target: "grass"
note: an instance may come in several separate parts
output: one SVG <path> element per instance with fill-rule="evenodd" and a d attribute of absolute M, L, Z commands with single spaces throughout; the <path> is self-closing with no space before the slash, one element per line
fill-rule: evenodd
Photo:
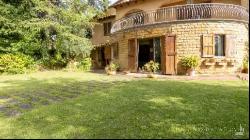
<path fill-rule="evenodd" d="M 100 74 L 73 72 L 72 73 L 51 71 L 26 75 L 0 76 L 0 138 L 249 138 L 249 98 L 248 83 L 244 81 L 195 81 L 144 79 L 135 79 L 122 76 L 108 76 Z M 240 126 L 245 129 L 243 135 L 234 135 L 240 130 Z"/>

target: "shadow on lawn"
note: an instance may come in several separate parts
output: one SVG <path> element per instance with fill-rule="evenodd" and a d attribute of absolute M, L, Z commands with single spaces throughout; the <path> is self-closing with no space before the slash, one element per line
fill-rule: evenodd
<path fill-rule="evenodd" d="M 247 86 L 239 86 L 223 84 L 217 85 L 194 82 L 176 81 L 153 81 L 149 80 L 125 81 L 78 81 L 74 79 L 57 78 L 50 82 L 35 79 L 24 81 L 6 82 L 5 90 L 0 92 L 0 99 L 5 99 L 6 101 L 0 111 L 6 116 L 14 116 L 21 115 L 11 122 L 13 128 L 9 129 L 10 132 L 0 133 L 0 138 L 6 137 L 27 138 L 239 138 L 234 135 L 241 125 L 245 128 L 244 136 L 238 136 L 245 138 L 249 137 L 248 129 L 248 91 Z"/>
<path fill-rule="evenodd" d="M 120 85 L 125 82 L 121 81 L 104 81 L 102 82 L 93 80 L 85 81 L 78 81 L 74 79 L 60 78 L 55 78 L 50 81 L 33 79 L 29 80 L 5 81 L 5 86 L 3 86 L 2 91 L 0 88 L 0 101 L 2 100 L 2 103 L 0 102 L 0 113 L 4 114 L 7 116 L 11 117 L 20 115 L 24 110 L 29 110 L 38 107 L 42 105 L 47 105 L 55 103 L 59 103 L 69 99 L 75 98 L 82 94 L 90 95 L 94 92 L 107 89 L 115 84 Z"/>

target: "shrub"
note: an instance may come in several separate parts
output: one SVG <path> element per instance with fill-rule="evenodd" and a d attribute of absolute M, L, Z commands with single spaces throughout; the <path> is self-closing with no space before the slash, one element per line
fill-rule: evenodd
<path fill-rule="evenodd" d="M 4 55 L 0 55 L 0 73 L 16 74 L 20 74 L 31 71 L 35 69 L 35 63 L 33 59 L 29 56 L 22 54 L 2 54 Z"/>
<path fill-rule="evenodd" d="M 63 71 L 78 71 L 78 67 L 77 67 L 79 64 L 80 63 L 73 60 L 72 60 L 68 62 L 66 68 L 63 69 Z"/>
<path fill-rule="evenodd" d="M 159 63 L 157 63 L 151 60 L 151 61 L 145 64 L 143 68 L 147 71 L 150 72 L 155 73 L 159 68 Z"/>
<path fill-rule="evenodd" d="M 81 61 L 78 63 L 77 67 L 79 70 L 86 71 L 90 71 L 90 70 L 92 66 L 92 59 L 88 57 L 86 58 L 85 58 Z"/>
<path fill-rule="evenodd" d="M 195 69 L 199 64 L 200 59 L 199 58 L 198 56 L 192 55 L 190 56 L 186 56 L 181 59 L 181 63 L 182 65 L 183 66 L 187 68 Z"/>
<path fill-rule="evenodd" d="M 66 59 L 62 57 L 60 53 L 58 53 L 53 57 L 49 56 L 45 58 L 42 59 L 42 64 L 45 68 L 54 69 L 60 69 L 66 67 L 67 64 L 67 60 Z"/>

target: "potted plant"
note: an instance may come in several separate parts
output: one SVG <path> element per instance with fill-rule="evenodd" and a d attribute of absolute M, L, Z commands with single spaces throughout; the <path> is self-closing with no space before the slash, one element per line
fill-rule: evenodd
<path fill-rule="evenodd" d="M 192 55 L 190 56 L 186 56 L 181 59 L 181 62 L 182 66 L 186 67 L 188 71 L 188 75 L 193 76 L 195 76 L 195 70 L 199 64 L 200 59 L 199 58 L 198 56 Z"/>
<path fill-rule="evenodd" d="M 108 75 L 115 75 L 118 68 L 119 68 L 118 64 L 111 62 L 110 64 L 105 67 L 105 70 Z"/>
<path fill-rule="evenodd" d="M 157 76 L 154 74 L 159 68 L 159 63 L 157 63 L 151 60 L 151 61 L 145 64 L 143 68 L 145 69 L 143 70 L 146 70 L 148 72 L 147 77 L 150 78 L 154 78 Z"/>

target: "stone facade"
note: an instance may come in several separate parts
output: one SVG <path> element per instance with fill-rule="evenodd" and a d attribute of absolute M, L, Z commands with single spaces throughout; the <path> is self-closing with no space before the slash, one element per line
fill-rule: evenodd
<path fill-rule="evenodd" d="M 115 17 L 100 20 L 101 24 L 97 24 L 94 29 L 92 41 L 94 45 L 105 47 L 111 46 L 110 52 L 112 61 L 118 61 L 122 70 L 129 70 L 128 65 L 128 45 L 130 39 L 138 39 L 158 37 L 162 37 L 168 35 L 175 35 L 176 61 L 176 74 L 183 74 L 187 71 L 181 66 L 180 61 L 184 56 L 191 55 L 196 55 L 200 56 L 202 62 L 208 59 L 203 56 L 203 44 L 204 36 L 210 36 L 214 41 L 214 35 L 219 34 L 225 36 L 225 42 L 224 49 L 233 48 L 234 52 L 234 56 L 229 56 L 237 61 L 235 64 L 230 66 L 228 65 L 222 66 L 214 65 L 208 66 L 201 63 L 197 71 L 200 73 L 232 73 L 238 71 L 241 67 L 244 56 L 246 52 L 245 50 L 248 39 L 248 22 L 244 20 L 239 21 L 238 16 L 226 21 L 229 18 L 225 15 L 225 20 L 213 18 L 213 11 L 210 18 L 211 19 L 187 20 L 174 20 L 170 22 L 166 20 L 167 23 L 162 22 L 150 24 L 145 23 L 144 25 L 128 29 L 124 28 L 115 32 L 109 36 L 104 36 L 103 31 L 103 23 L 107 22 L 111 22 L 114 24 L 119 20 L 137 11 L 141 11 L 145 12 L 154 11 L 160 8 L 181 5 L 190 4 L 188 0 L 135 0 L 131 1 L 120 0 L 119 1 L 124 1 L 124 4 L 112 6 L 110 7 L 114 9 L 110 11 L 116 14 L 107 14 L 110 15 L 115 15 Z M 207 3 L 217 3 L 243 6 L 241 10 L 249 9 L 249 0 L 192 0 L 192 4 Z M 117 50 L 117 49 L 113 49 L 112 43 L 117 43 L 118 41 L 118 58 L 113 58 L 113 50 Z M 226 55 L 223 57 L 213 57 L 217 61 L 228 58 L 230 57 Z M 97 52 L 92 54 L 97 62 L 100 53 Z M 165 46 L 162 41 L 161 47 Z"/>
<path fill-rule="evenodd" d="M 169 34 L 176 36 L 177 68 L 177 74 L 184 74 L 185 72 L 184 68 L 182 68 L 180 64 L 180 60 L 183 56 L 190 55 L 198 55 L 201 57 L 201 61 L 203 61 L 205 58 L 202 57 L 202 44 L 201 39 L 203 35 L 212 35 L 217 34 L 230 35 L 234 35 L 235 43 L 235 47 L 236 53 L 234 57 L 237 63 L 233 66 L 205 66 L 202 62 L 197 70 L 200 73 L 225 73 L 225 72 L 229 73 L 236 72 L 241 67 L 245 51 L 246 44 L 248 41 L 248 24 L 246 23 L 234 21 L 200 21 L 179 22 L 149 26 L 129 30 L 114 34 L 112 38 L 118 41 L 119 45 L 119 58 L 118 60 L 123 70 L 128 70 L 128 39 L 135 38 L 139 39 L 143 38 L 160 37 Z M 225 59 L 224 58 L 215 58 L 218 59 Z"/>

